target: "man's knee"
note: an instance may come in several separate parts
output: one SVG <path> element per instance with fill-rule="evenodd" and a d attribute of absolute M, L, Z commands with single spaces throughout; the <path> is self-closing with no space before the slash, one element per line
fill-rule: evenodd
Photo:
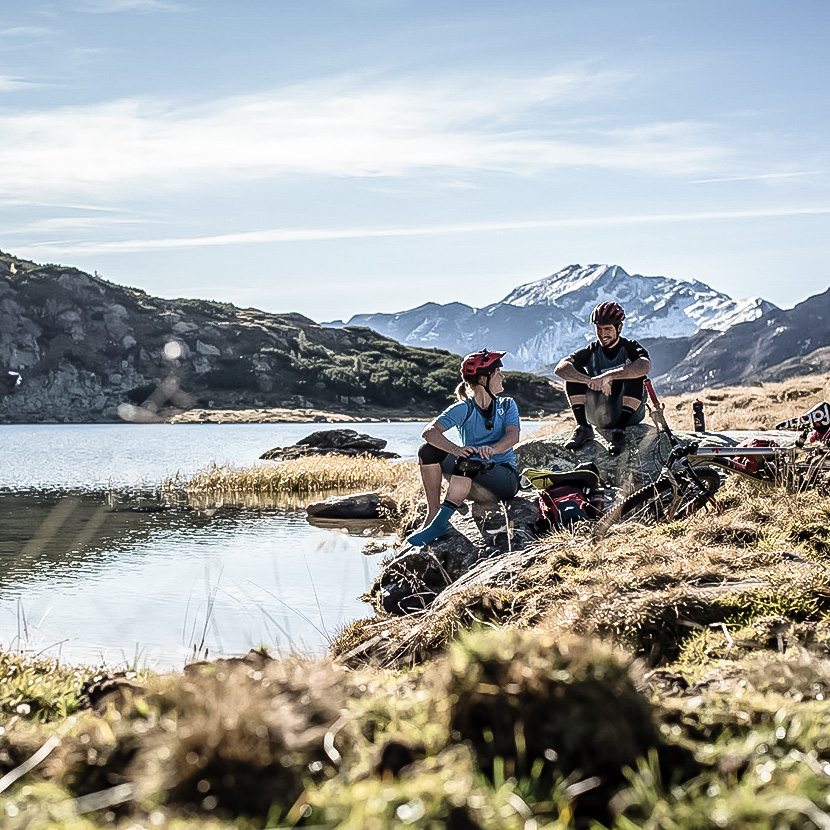
<path fill-rule="evenodd" d="M 565 389 L 566 395 L 571 405 L 584 405 L 588 389 L 587 384 L 568 381 L 565 385 Z"/>
<path fill-rule="evenodd" d="M 622 391 L 625 398 L 633 398 L 637 400 L 636 407 L 643 400 L 645 388 L 644 385 L 644 376 L 637 378 L 629 378 L 622 382 Z"/>
<path fill-rule="evenodd" d="M 627 395 L 622 398 L 623 407 L 627 407 L 633 411 L 637 410 L 642 402 L 642 398 L 632 397 Z"/>

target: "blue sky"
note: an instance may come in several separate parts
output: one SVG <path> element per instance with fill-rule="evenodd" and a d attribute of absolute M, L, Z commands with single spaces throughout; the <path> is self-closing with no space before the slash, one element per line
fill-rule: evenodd
<path fill-rule="evenodd" d="M 735 297 L 759 295 L 787 307 L 830 286 L 830 178 L 828 68 L 830 5 L 826 0 L 694 0 L 513 0 L 509 2 L 406 0 L 200 2 L 196 0 L 0 0 L 0 249 L 41 262 L 59 262 L 165 297 L 200 297 L 328 320 L 362 312 L 397 311 L 429 301 L 486 305 L 571 263 L 616 263 L 632 273 L 699 279 Z"/>

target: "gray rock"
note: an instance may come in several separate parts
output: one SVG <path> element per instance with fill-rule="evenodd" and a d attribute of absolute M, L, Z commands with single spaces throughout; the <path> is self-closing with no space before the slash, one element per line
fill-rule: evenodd
<path fill-rule="evenodd" d="M 309 517 L 350 520 L 351 519 L 382 519 L 381 509 L 385 507 L 391 507 L 390 500 L 376 492 L 367 492 L 342 496 L 334 496 L 321 501 L 310 503 L 306 508 Z"/>
<path fill-rule="evenodd" d="M 489 499 L 485 502 L 474 502 L 453 517 L 449 531 L 439 539 L 427 546 L 416 548 L 406 545 L 394 559 L 384 567 L 368 594 L 372 603 L 378 608 L 394 614 L 411 613 L 427 607 L 440 592 L 482 561 L 505 552 L 520 550 L 538 538 L 532 526 L 539 518 L 538 497 L 535 491 L 522 491 L 506 504 Z"/>
<path fill-rule="evenodd" d="M 200 354 L 206 356 L 221 356 L 221 350 L 212 344 L 206 343 L 201 340 L 196 340 L 196 351 Z"/>
<path fill-rule="evenodd" d="M 337 454 L 350 456 L 365 455 L 382 458 L 399 458 L 398 454 L 383 450 L 387 443 L 386 440 L 359 433 L 350 429 L 317 430 L 291 446 L 274 448 L 262 454 L 260 458 L 266 460 L 282 460 L 298 458 L 313 455 Z"/>

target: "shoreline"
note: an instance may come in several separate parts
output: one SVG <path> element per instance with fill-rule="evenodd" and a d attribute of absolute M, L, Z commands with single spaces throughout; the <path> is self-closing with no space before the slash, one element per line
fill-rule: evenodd
<path fill-rule="evenodd" d="M 166 416 L 130 421 L 126 420 L 72 421 L 45 420 L 37 421 L 1 421 L 0 426 L 74 425 L 78 426 L 112 424 L 247 424 L 268 423 L 349 424 L 358 423 L 427 422 L 437 414 L 432 412 L 415 414 L 410 410 L 383 411 L 375 409 L 355 414 L 313 409 L 259 408 L 249 409 L 195 409 Z M 525 423 L 556 423 L 564 417 L 559 413 L 541 418 L 522 418 Z"/>
<path fill-rule="evenodd" d="M 427 420 L 426 416 L 413 414 L 411 410 L 400 410 L 382 411 L 375 409 L 356 414 L 325 410 L 305 408 L 301 409 L 275 408 L 255 408 L 251 409 L 194 409 L 179 413 L 167 418 L 163 422 L 172 424 L 183 423 L 187 424 L 198 423 L 346 423 L 408 421 L 414 422 Z"/>

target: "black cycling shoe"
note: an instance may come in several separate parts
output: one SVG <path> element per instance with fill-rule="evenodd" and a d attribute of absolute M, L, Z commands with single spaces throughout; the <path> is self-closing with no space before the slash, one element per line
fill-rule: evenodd
<path fill-rule="evenodd" d="M 610 455 L 617 455 L 621 454 L 626 444 L 626 434 L 625 429 L 614 429 L 612 432 L 608 451 Z"/>
<path fill-rule="evenodd" d="M 578 449 L 587 443 L 594 440 L 594 429 L 589 425 L 578 425 L 575 430 L 570 440 L 565 444 L 565 448 L 571 450 Z"/>

